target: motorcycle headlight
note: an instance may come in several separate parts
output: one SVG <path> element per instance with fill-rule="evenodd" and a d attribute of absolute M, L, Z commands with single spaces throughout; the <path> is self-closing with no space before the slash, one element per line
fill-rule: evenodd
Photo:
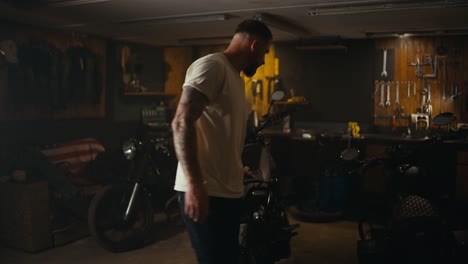
<path fill-rule="evenodd" d="M 132 160 L 134 157 L 136 153 L 136 146 L 134 141 L 132 140 L 128 140 L 123 143 L 122 148 L 124 155 L 127 160 Z"/>

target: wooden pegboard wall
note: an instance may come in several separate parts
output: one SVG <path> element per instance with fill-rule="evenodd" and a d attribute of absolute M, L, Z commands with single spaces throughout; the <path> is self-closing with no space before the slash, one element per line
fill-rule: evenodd
<path fill-rule="evenodd" d="M 397 126 L 408 126 L 408 121 L 405 117 L 417 112 L 421 105 L 422 99 L 421 90 L 431 85 L 431 95 L 432 117 L 442 112 L 453 112 L 457 118 L 457 122 L 468 122 L 468 36 L 451 36 L 449 37 L 417 37 L 386 39 L 377 39 L 375 48 L 392 50 L 394 55 L 392 68 L 386 70 L 392 72 L 392 78 L 379 78 L 374 81 L 374 124 L 381 126 L 392 126 L 394 121 L 391 116 L 401 114 L 402 118 L 396 119 Z M 381 99 L 380 81 L 385 81 L 384 104 L 387 100 L 387 85 L 390 80 L 390 105 L 379 106 Z M 430 66 L 429 55 L 434 66 L 437 55 L 438 64 L 437 73 L 433 78 L 434 68 Z M 418 58 L 423 76 L 416 76 L 416 65 Z M 450 98 L 456 91 L 451 90 L 453 85 L 457 85 L 459 96 L 454 99 Z M 395 104 L 397 81 L 399 85 L 399 104 Z M 381 64 L 376 63 L 376 77 L 383 69 Z M 411 95 L 407 97 L 407 86 L 409 82 Z M 443 99 L 443 88 L 445 84 L 445 99 Z M 413 90 L 416 83 L 416 95 Z"/>

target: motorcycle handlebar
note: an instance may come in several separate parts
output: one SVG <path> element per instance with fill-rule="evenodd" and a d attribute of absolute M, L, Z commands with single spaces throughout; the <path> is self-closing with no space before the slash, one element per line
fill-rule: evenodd
<path fill-rule="evenodd" d="M 290 115 L 291 112 L 289 111 L 280 111 L 282 112 L 274 113 L 270 113 L 263 116 L 264 119 L 258 127 L 256 128 L 255 133 L 256 134 L 257 134 L 267 127 L 269 124 L 273 122 L 281 119 L 289 115 Z"/>
<path fill-rule="evenodd" d="M 266 115 L 266 116 L 270 118 L 274 121 L 274 120 L 278 120 L 285 117 L 290 114 L 290 111 L 279 111 L 281 112 L 273 113 Z"/>

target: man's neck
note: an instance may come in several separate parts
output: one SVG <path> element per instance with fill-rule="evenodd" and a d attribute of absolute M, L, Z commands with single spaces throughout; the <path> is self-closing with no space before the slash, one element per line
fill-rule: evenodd
<path fill-rule="evenodd" d="M 223 52 L 224 55 L 234 68 L 240 73 L 244 67 L 242 61 L 242 55 L 238 53 L 232 52 L 228 50 L 227 50 Z"/>

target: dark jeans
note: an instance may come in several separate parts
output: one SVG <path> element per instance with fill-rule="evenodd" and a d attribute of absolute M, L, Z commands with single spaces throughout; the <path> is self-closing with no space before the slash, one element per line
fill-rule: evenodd
<path fill-rule="evenodd" d="M 239 249 L 239 228 L 241 199 L 232 199 L 216 197 L 210 197 L 209 204 L 209 210 L 207 220 L 202 224 L 193 221 L 184 213 L 184 197 L 185 193 L 179 191 L 179 204 L 182 212 L 182 216 L 199 264 L 238 264 L 240 252 Z"/>

